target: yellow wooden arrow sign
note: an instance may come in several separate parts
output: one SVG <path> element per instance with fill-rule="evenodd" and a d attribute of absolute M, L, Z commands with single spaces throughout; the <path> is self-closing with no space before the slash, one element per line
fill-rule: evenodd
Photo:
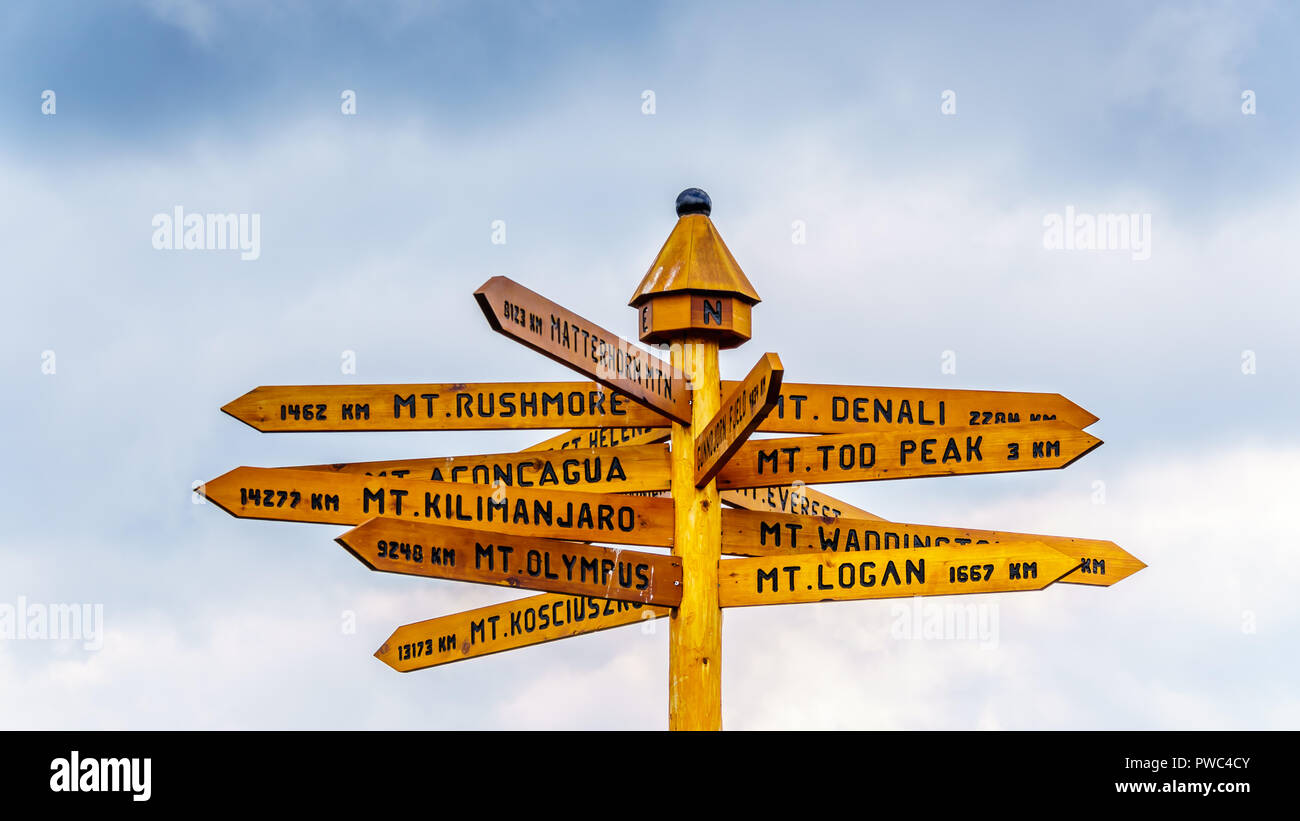
<path fill-rule="evenodd" d="M 951 427 L 981 427 L 996 428 L 1052 421 L 1082 429 L 1097 421 L 1097 417 L 1059 394 L 976 390 L 851 386 L 798 383 L 785 383 L 775 408 L 757 429 L 765 432 L 836 434 L 884 431 L 915 431 Z M 723 382 L 723 392 L 734 383 Z"/>
<path fill-rule="evenodd" d="M 508 534 L 644 545 L 669 546 L 673 539 L 673 506 L 671 500 L 637 496 L 488 486 L 278 468 L 239 467 L 204 484 L 202 491 L 208 500 L 237 517 L 281 521 L 357 525 L 375 516 L 439 523 Z"/>
<path fill-rule="evenodd" d="M 381 517 L 377 517 L 343 534 L 336 540 L 372 570 L 436 578 L 674 606 L 681 600 L 681 563 L 672 556 L 556 540 L 481 531 Z"/>
<path fill-rule="evenodd" d="M 801 485 L 792 485 L 719 491 L 721 500 L 734 507 L 755 511 L 788 513 L 805 516 L 814 516 L 830 520 L 846 517 L 884 522 L 883 518 L 813 488 Z"/>
<path fill-rule="evenodd" d="M 695 433 L 695 486 L 700 487 L 707 485 L 767 415 L 775 405 L 784 373 L 779 357 L 774 353 L 767 353 L 757 363 L 744 380 L 724 395 L 719 410 L 703 428 Z"/>
<path fill-rule="evenodd" d="M 723 551 L 733 555 L 751 556 L 839 550 L 847 551 L 948 545 L 965 546 L 1007 541 L 1039 541 L 1079 560 L 1078 571 L 1063 577 L 1062 583 L 1107 587 L 1147 567 L 1141 561 L 1112 541 L 986 530 L 889 523 L 881 517 L 808 487 L 776 487 L 722 492 L 721 499 L 742 510 L 722 512 Z"/>
<path fill-rule="evenodd" d="M 666 361 L 635 344 L 612 333 L 505 277 L 497 276 L 487 281 L 473 294 L 492 328 L 670 418 L 688 424 L 691 418 L 690 399 L 684 376 Z"/>
<path fill-rule="evenodd" d="M 1064 582 L 1108 587 L 1147 566 L 1112 541 L 998 531 L 886 522 L 878 519 L 816 517 L 747 510 L 723 510 L 722 515 L 723 553 L 745 556 L 784 556 L 794 554 L 833 552 L 851 553 L 938 547 L 964 547 L 977 556 L 987 545 L 1034 543 L 1047 545 L 1073 559 L 1079 571 L 1064 578 Z"/>
<path fill-rule="evenodd" d="M 668 607 L 584 596 L 557 595 L 548 593 L 505 602 L 402 626 L 396 629 L 374 655 L 396 671 L 407 672 L 598 631 L 666 616 L 672 612 Z"/>
<path fill-rule="evenodd" d="M 963 548 L 937 547 L 921 550 L 801 554 L 774 557 L 725 559 L 719 565 L 719 590 L 721 606 L 737 606 L 981 593 L 1039 590 L 1076 569 L 1074 560 L 1042 543 L 1024 542 L 1012 544 L 991 544 L 974 551 Z"/>
<path fill-rule="evenodd" d="M 665 490 L 670 486 L 670 463 L 667 445 L 645 445 L 633 447 L 605 448 L 520 452 L 467 456 L 419 458 L 302 466 L 289 469 L 327 471 L 345 474 L 421 479 L 433 481 L 469 482 L 494 486 L 620 492 Z"/>
<path fill-rule="evenodd" d="M 717 476 L 718 488 L 746 488 L 787 485 L 796 480 L 812 484 L 1062 468 L 1102 443 L 1099 438 L 1061 423 L 1043 423 L 1033 426 L 999 428 L 960 428 L 935 430 L 932 437 L 897 432 L 766 439 L 747 442 Z"/>
<path fill-rule="evenodd" d="M 437 383 L 293 386 L 260 386 L 221 407 L 224 412 L 262 432 L 547 429 L 582 427 L 646 427 L 667 425 L 667 419 L 603 385 L 590 382 L 529 382 L 521 383 Z"/>
<path fill-rule="evenodd" d="M 576 429 L 563 432 L 524 449 L 523 452 L 569 449 L 616 447 L 628 447 L 666 442 L 670 435 L 669 428 L 625 427 L 604 428 Z"/>

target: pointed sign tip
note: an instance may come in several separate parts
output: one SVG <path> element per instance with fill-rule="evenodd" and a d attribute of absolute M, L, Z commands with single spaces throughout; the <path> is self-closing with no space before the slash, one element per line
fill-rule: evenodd
<path fill-rule="evenodd" d="M 354 547 L 354 542 L 358 544 L 365 540 L 361 538 L 360 533 L 366 525 L 376 520 L 372 518 L 361 524 L 346 531 L 333 540 L 373 572 L 378 569 L 360 550 Z"/>
<path fill-rule="evenodd" d="M 1058 467 L 1061 469 L 1068 467 L 1081 459 L 1102 445 L 1104 441 L 1097 437 L 1085 431 L 1078 431 L 1082 437 L 1082 445 L 1076 454 Z"/>
<path fill-rule="evenodd" d="M 250 398 L 260 391 L 265 390 L 265 386 L 251 390 L 220 407 L 220 411 L 260 432 L 266 432 L 265 427 L 256 423 L 261 420 L 256 415 L 256 410 L 258 406 L 257 400 Z"/>
<path fill-rule="evenodd" d="M 1059 415 L 1081 429 L 1086 428 L 1098 421 L 1099 417 L 1062 394 L 1053 394 L 1064 404 L 1065 412 Z"/>
<path fill-rule="evenodd" d="M 372 655 L 390 669 L 400 673 L 407 673 L 412 672 L 412 668 L 406 668 L 400 667 L 394 663 L 393 652 L 393 647 L 398 635 L 398 631 L 394 631 Z"/>
<path fill-rule="evenodd" d="M 492 283 L 492 279 L 472 295 L 476 301 L 491 329 L 497 332 L 502 332 L 502 326 L 491 304 L 490 299 L 486 291 Z"/>

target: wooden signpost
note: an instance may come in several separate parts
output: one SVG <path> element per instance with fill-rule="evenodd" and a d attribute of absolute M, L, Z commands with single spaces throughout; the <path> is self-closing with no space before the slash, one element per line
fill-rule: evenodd
<path fill-rule="evenodd" d="M 718 234 L 706 193 L 690 188 L 677 198 L 678 222 L 632 296 L 640 343 L 669 347 L 668 360 L 597 325 L 505 277 L 492 277 L 473 294 L 492 329 L 578 372 L 591 381 L 256 387 L 221 410 L 265 432 L 548 429 L 560 431 L 520 452 L 325 463 L 287 468 L 239 467 L 204 484 L 204 496 L 236 517 L 352 527 L 336 540 L 373 571 L 546 592 L 396 628 L 374 656 L 402 673 L 663 617 L 669 619 L 669 728 L 721 729 L 721 608 L 844 600 L 1037 591 L 1057 582 L 1106 587 L 1147 566 L 1111 541 L 891 522 L 807 485 L 1063 468 L 1102 443 L 1085 429 L 1098 418 L 1060 394 L 788 383 L 778 355 L 766 353 L 743 381 L 722 381 L 718 352 L 749 340 L 758 294 Z"/>

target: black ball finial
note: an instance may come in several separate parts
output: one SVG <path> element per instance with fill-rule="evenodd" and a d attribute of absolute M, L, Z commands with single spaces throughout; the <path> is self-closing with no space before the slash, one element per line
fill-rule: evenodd
<path fill-rule="evenodd" d="M 688 188 L 680 193 L 676 200 L 676 213 L 680 217 L 690 214 L 701 214 L 708 217 L 711 212 L 711 199 L 706 192 L 698 188 Z"/>

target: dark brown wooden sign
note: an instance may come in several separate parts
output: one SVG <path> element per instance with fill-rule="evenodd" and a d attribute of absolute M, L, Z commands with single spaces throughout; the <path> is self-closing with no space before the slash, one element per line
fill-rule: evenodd
<path fill-rule="evenodd" d="M 341 535 L 337 541 L 371 569 L 395 573 L 620 600 L 675 606 L 681 601 L 681 562 L 673 556 L 556 540 L 488 532 L 381 517 L 377 517 Z"/>
<path fill-rule="evenodd" d="M 474 294 L 486 318 L 493 329 L 583 374 L 676 421 L 687 424 L 691 421 L 690 398 L 684 376 L 666 361 L 634 343 L 612 333 L 505 277 L 497 276 L 487 281 Z"/>
<path fill-rule="evenodd" d="M 207 499 L 236 517 L 284 521 L 354 525 L 382 516 L 518 535 L 625 544 L 668 546 L 673 542 L 673 500 L 640 496 L 488 486 L 278 468 L 239 467 L 203 484 L 202 491 Z"/>

